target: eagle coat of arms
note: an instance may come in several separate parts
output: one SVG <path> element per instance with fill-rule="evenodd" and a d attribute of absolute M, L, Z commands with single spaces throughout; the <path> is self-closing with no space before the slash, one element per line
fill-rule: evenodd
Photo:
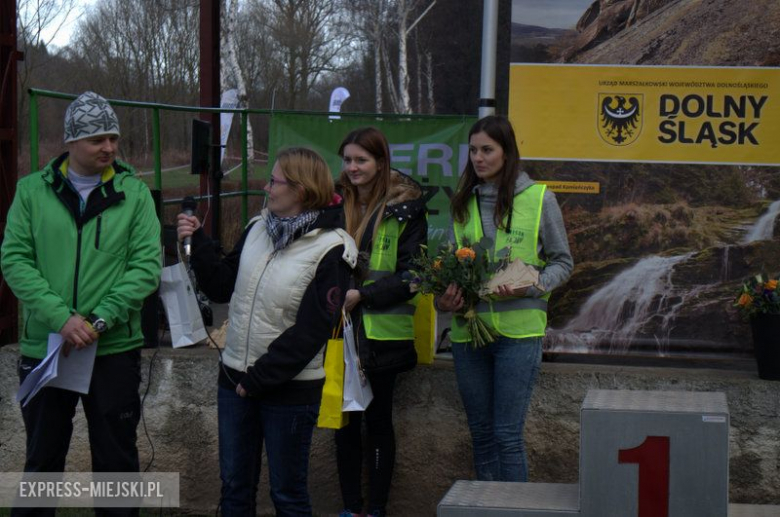
<path fill-rule="evenodd" d="M 635 142 L 641 132 L 643 109 L 643 96 L 639 94 L 619 94 L 613 93 L 605 94 L 601 93 L 599 97 L 598 130 L 603 140 L 612 145 L 619 146 L 625 146 Z"/>

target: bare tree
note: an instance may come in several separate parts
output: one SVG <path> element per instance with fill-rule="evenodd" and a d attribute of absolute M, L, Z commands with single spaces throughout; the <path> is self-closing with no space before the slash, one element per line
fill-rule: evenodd
<path fill-rule="evenodd" d="M 418 113 L 423 113 L 423 100 L 422 81 L 423 77 L 422 64 L 422 58 L 419 43 L 419 38 L 414 38 L 415 62 L 416 74 L 415 72 L 416 84 L 416 108 Z"/>
<path fill-rule="evenodd" d="M 268 31 L 262 29 L 258 20 L 266 15 L 259 4 L 256 2 L 246 5 L 236 20 L 236 27 L 233 34 L 237 50 L 243 48 L 244 52 L 237 52 L 237 60 L 246 80 L 251 104 L 258 106 L 269 106 L 271 98 L 275 89 L 280 87 L 283 72 L 281 63 L 270 57 L 275 50 L 275 43 Z"/>
<path fill-rule="evenodd" d="M 43 45 L 49 47 L 73 13 L 75 0 L 18 0 L 17 4 L 18 20 L 18 35 L 21 41 L 22 51 L 28 46 L 36 46 Z"/>
<path fill-rule="evenodd" d="M 109 97 L 191 105 L 196 103 L 198 88 L 198 31 L 192 29 L 198 26 L 198 0 L 158 0 L 154 2 L 126 2 L 122 0 L 106 0 L 92 7 L 79 23 L 77 35 L 71 45 L 70 58 L 79 65 L 73 67 L 73 82 L 98 91 Z M 129 110 L 123 117 L 128 151 L 132 156 L 142 149 L 149 150 L 149 145 L 142 146 L 141 141 L 148 142 L 150 138 L 146 111 Z M 177 142 L 186 146 L 185 117 L 169 114 L 166 119 L 179 122 L 179 130 L 170 129 L 166 141 L 170 144 Z"/>
<path fill-rule="evenodd" d="M 383 75 L 384 65 L 385 41 L 389 29 L 388 10 L 388 0 L 349 0 L 347 7 L 351 15 L 355 18 L 360 37 L 365 43 L 365 54 L 373 56 L 374 76 L 374 108 L 377 113 L 381 113 L 383 109 L 384 73 Z"/>
<path fill-rule="evenodd" d="M 303 107 L 313 86 L 326 74 L 338 72 L 344 69 L 348 60 L 343 57 L 343 53 L 349 46 L 352 35 L 342 27 L 346 22 L 346 15 L 341 1 L 325 0 L 268 0 L 263 3 L 255 0 L 254 18 L 260 27 L 269 31 L 276 45 L 270 57 L 277 60 L 281 65 L 284 73 L 284 92 L 287 97 L 289 107 L 293 109 Z"/>
<path fill-rule="evenodd" d="M 386 77 L 388 78 L 387 85 L 391 103 L 394 112 L 400 112 L 400 103 L 396 85 L 392 79 L 394 76 L 391 65 L 390 60 L 389 52 L 382 52 L 381 56 L 382 58 L 382 64 Z"/>
<path fill-rule="evenodd" d="M 422 13 L 413 20 L 409 20 L 420 8 L 423 3 L 419 0 L 396 0 L 396 9 L 398 25 L 397 33 L 399 54 L 398 61 L 398 97 L 399 103 L 396 111 L 400 113 L 411 113 L 411 103 L 409 91 L 408 54 L 407 46 L 409 37 L 411 33 L 424 16 L 428 13 L 435 3 L 435 0 L 431 1 Z M 417 54 L 419 64 L 419 50 Z M 422 73 L 418 67 L 418 74 Z"/>
<path fill-rule="evenodd" d="M 26 132 L 27 90 L 31 85 L 32 79 L 37 70 L 45 67 L 52 59 L 51 45 L 71 16 L 75 14 L 75 0 L 17 0 L 17 32 L 19 49 L 24 53 L 25 59 L 18 65 L 19 87 L 19 121 L 20 137 L 18 141 L 21 147 Z"/>
<path fill-rule="evenodd" d="M 425 53 L 426 63 L 426 69 L 425 71 L 428 101 L 428 114 L 435 114 L 434 82 L 433 81 L 433 62 L 432 53 L 429 51 Z"/>
<path fill-rule="evenodd" d="M 396 0 L 396 12 L 398 27 L 397 31 L 398 37 L 398 70 L 397 74 L 398 84 L 398 103 L 395 110 L 399 113 L 411 113 L 409 89 L 408 59 L 407 50 L 407 41 L 410 11 L 415 7 L 417 2 L 414 0 Z"/>
<path fill-rule="evenodd" d="M 221 78 L 223 92 L 233 87 L 238 90 L 238 107 L 248 108 L 247 87 L 243 72 L 238 60 L 236 43 L 237 21 L 239 15 L 238 0 L 227 0 L 227 9 L 225 0 L 221 0 L 221 11 L 226 11 L 225 24 L 221 31 L 221 48 L 223 52 L 222 61 L 225 65 Z M 247 118 L 247 151 L 250 162 L 254 156 L 253 134 L 251 122 Z"/>
<path fill-rule="evenodd" d="M 351 0 L 350 7 L 353 12 L 361 21 L 358 25 L 362 35 L 369 44 L 370 50 L 373 54 L 375 93 L 375 109 L 380 113 L 383 105 L 383 88 L 386 87 L 393 111 L 399 113 L 412 113 L 410 89 L 409 56 L 408 48 L 410 35 L 418 23 L 428 12 L 434 2 L 430 0 Z M 415 81 L 417 89 L 417 109 L 422 112 L 422 60 L 420 56 L 427 50 L 423 40 L 415 37 L 414 46 L 416 61 Z M 392 60 L 391 51 L 397 49 L 397 60 Z M 421 7 L 426 6 L 425 10 L 421 11 Z M 429 80 L 428 85 L 433 86 Z"/>

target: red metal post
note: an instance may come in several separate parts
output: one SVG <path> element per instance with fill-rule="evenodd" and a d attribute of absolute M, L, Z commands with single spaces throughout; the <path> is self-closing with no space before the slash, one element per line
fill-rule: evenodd
<path fill-rule="evenodd" d="M 22 56 L 16 49 L 16 1 L 2 1 L 0 5 L 0 244 L 3 240 L 7 219 L 7 214 L 14 196 L 17 177 L 18 124 L 17 113 L 17 62 Z M 0 269 L 0 345 L 15 343 L 18 337 L 18 306 L 16 298 L 8 287 Z"/>
<path fill-rule="evenodd" d="M 205 107 L 219 107 L 220 103 L 220 4 L 219 0 L 200 0 L 200 106 Z M 210 213 L 211 219 L 203 222 L 206 230 L 213 238 L 220 240 L 220 194 L 221 190 L 220 141 L 220 117 L 218 113 L 202 113 L 200 118 L 211 123 L 212 131 L 211 166 L 208 175 L 201 175 L 201 195 L 205 195 L 209 190 L 210 184 L 211 202 Z"/>

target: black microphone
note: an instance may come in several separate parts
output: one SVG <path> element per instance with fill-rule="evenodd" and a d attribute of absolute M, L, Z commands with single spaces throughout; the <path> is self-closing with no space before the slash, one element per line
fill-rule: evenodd
<path fill-rule="evenodd" d="M 183 199 L 182 204 L 182 209 L 183 213 L 189 216 L 193 216 L 197 207 L 197 202 L 192 196 L 188 196 Z M 184 238 L 183 243 L 184 252 L 186 257 L 189 257 L 191 254 L 191 236 L 189 236 Z"/>

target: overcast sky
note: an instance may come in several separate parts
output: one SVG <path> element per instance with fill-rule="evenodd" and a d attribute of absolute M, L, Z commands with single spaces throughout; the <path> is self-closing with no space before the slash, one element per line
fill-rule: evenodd
<path fill-rule="evenodd" d="M 586 9 L 595 0 L 512 0 L 512 22 L 554 28 L 573 28 L 577 21 Z M 54 38 L 53 45 L 62 46 L 67 44 L 78 19 L 83 10 L 95 2 L 95 0 L 76 0 L 76 7 Z M 52 37 L 53 26 L 46 36 Z"/>
<path fill-rule="evenodd" d="M 74 9 L 67 14 L 67 16 L 61 15 L 43 31 L 43 42 L 61 48 L 68 44 L 72 35 L 76 28 L 77 23 L 81 16 L 83 16 L 86 10 L 96 2 L 96 0 L 76 0 L 74 3 Z M 28 5 L 33 5 L 35 2 L 29 2 Z"/>
<path fill-rule="evenodd" d="M 588 6 L 592 4 L 594 0 L 512 0 L 512 22 L 551 28 L 573 28 Z"/>

